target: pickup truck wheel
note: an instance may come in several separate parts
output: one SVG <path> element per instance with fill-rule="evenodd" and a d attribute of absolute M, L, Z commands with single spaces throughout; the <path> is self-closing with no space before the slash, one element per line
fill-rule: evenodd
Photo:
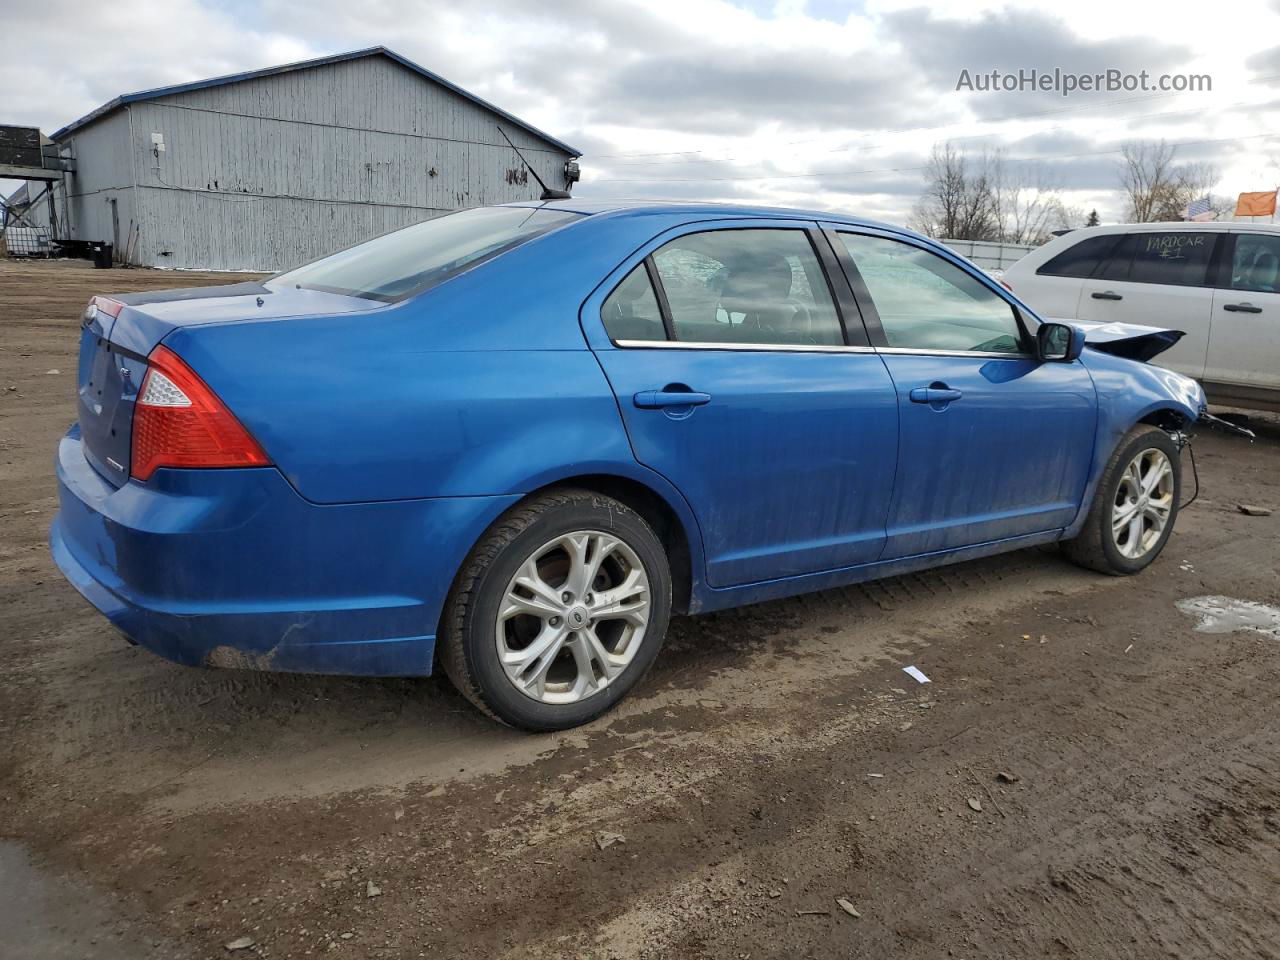
<path fill-rule="evenodd" d="M 506 724 L 534 731 L 560 730 L 580 725 L 608 710 L 636 684 L 652 664 L 663 642 L 671 609 L 671 576 L 662 544 L 642 517 L 617 500 L 589 491 L 564 488 L 516 506 L 496 522 L 469 555 L 450 595 L 441 638 L 440 661 L 455 686 L 480 709 Z"/>
<path fill-rule="evenodd" d="M 1113 575 L 1129 575 L 1139 572 L 1156 559 L 1169 539 L 1177 518 L 1181 493 L 1181 461 L 1178 446 L 1166 432 L 1156 427 L 1140 425 L 1129 432 L 1118 445 L 1102 475 L 1090 511 L 1078 536 L 1062 545 L 1066 555 L 1079 565 Z"/>

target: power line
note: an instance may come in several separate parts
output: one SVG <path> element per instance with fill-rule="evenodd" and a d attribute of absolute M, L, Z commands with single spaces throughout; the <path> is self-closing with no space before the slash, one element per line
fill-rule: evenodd
<path fill-rule="evenodd" d="M 926 169 L 927 163 L 915 166 L 841 171 L 828 171 L 798 174 L 787 174 L 756 176 L 671 178 L 602 178 L 588 181 L 592 183 L 681 183 L 736 182 L 836 177 L 890 173 L 913 172 Z M 1015 163 L 1114 155 L 1123 152 L 1118 148 L 1110 150 L 1063 154 L 1047 154 L 1038 156 L 1004 158 L 1009 162 Z M 1280 133 L 1272 133 L 1230 138 L 1176 142 L 1168 145 L 1172 147 L 1195 146 L 1237 142 L 1280 137 Z"/>
<path fill-rule="evenodd" d="M 611 165 L 617 167 L 668 165 L 681 163 L 688 164 L 704 164 L 729 163 L 744 159 L 759 159 L 757 158 L 726 157 L 684 160 L 648 161 L 625 162 Z M 1131 119 L 1147 119 L 1196 113 L 1204 109 L 1203 107 L 1192 107 L 1177 110 L 1116 116 L 1105 118 L 1111 121 Z M 902 128 L 898 130 L 884 131 L 873 131 L 855 136 L 859 139 L 874 135 L 889 135 L 902 132 L 937 130 L 958 125 L 962 122 L 931 127 Z M 1001 131 L 997 130 L 992 132 L 947 138 L 947 142 L 961 142 L 988 138 L 1000 135 Z M 1031 132 L 1028 136 L 1046 133 L 1067 128 L 1067 124 L 1056 124 Z M 1215 111 L 1222 111 L 1234 107 L 1248 105 L 1254 101 L 1241 100 L 1215 107 Z M 822 153 L 838 153 L 849 149 L 849 143 L 841 146 L 822 151 Z"/>
<path fill-rule="evenodd" d="M 1003 123 L 1073 112 L 1084 109 L 1099 109 L 1127 103 L 1144 102 L 1178 96 L 1185 96 L 1187 91 L 1170 92 L 1114 99 L 1101 102 L 1089 102 L 1064 107 L 1031 112 L 998 118 L 989 123 Z M 946 124 L 924 125 L 872 130 L 857 134 L 858 138 L 914 132 L 927 132 L 965 124 L 971 121 L 958 120 Z M 714 148 L 691 149 L 693 150 L 641 153 L 595 154 L 596 159 L 605 159 L 690 156 L 711 152 Z M 1253 85 L 1280 80 L 1280 73 L 1244 81 L 1244 85 Z M 783 142 L 780 146 L 784 147 L 821 141 L 826 137 L 818 136 Z M 638 161 L 634 164 L 616 164 L 616 166 L 679 163 L 680 159 L 667 161 Z M 730 162 L 738 158 L 708 158 L 707 162 Z M 1164 114 L 1136 114 L 1131 116 L 1159 116 Z M 1238 101 L 1227 106 L 1238 105 L 1249 101 Z M 1110 119 L 1126 119 L 1126 117 L 1116 117 Z M 1190 110 L 1173 112 L 1190 112 L 1196 108 Z"/>

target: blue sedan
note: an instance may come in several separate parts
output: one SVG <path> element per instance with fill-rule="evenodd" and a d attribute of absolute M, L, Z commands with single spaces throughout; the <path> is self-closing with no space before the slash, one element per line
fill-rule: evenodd
<path fill-rule="evenodd" d="M 67 579 L 130 640 L 181 664 L 366 675 L 429 675 L 437 662 L 472 703 L 503 722 L 535 731 L 572 727 L 605 712 L 639 681 L 659 653 L 671 615 L 722 609 L 1056 541 L 1071 559 L 1107 574 L 1134 574 L 1152 562 L 1169 540 L 1179 509 L 1183 433 L 1203 412 L 1204 396 L 1195 381 L 1144 362 L 1178 339 L 1175 330 L 1046 323 L 983 272 L 933 241 L 895 227 L 830 214 L 732 206 L 561 201 L 471 209 L 417 224 L 258 283 L 93 298 L 82 319 L 78 418 L 57 450 L 60 509 L 51 531 L 51 552 Z"/>

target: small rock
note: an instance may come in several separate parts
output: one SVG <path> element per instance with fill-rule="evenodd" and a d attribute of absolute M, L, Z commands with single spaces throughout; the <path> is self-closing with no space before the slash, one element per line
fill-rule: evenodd
<path fill-rule="evenodd" d="M 374 898 L 382 895 L 382 889 L 371 880 L 366 883 L 366 898 Z"/>
<path fill-rule="evenodd" d="M 777 898 L 781 897 L 781 891 L 776 889 L 769 892 L 770 898 Z"/>
<path fill-rule="evenodd" d="M 403 807 L 396 807 L 393 813 L 393 817 L 396 822 L 404 818 L 405 813 Z"/>
<path fill-rule="evenodd" d="M 255 943 L 254 938 L 247 936 L 243 936 L 225 944 L 225 949 L 232 952 L 251 948 Z"/>
<path fill-rule="evenodd" d="M 1003 783 L 1010 784 L 1018 782 L 1021 778 L 1017 775 L 1006 771 L 1001 771 L 996 774 L 996 780 Z"/>
<path fill-rule="evenodd" d="M 849 900 L 845 898 L 837 898 L 836 902 L 846 914 L 854 918 L 861 918 L 861 914 Z"/>
<path fill-rule="evenodd" d="M 967 801 L 969 807 L 976 812 L 982 812 L 982 806 L 980 802 L 977 798 L 969 798 Z"/>
<path fill-rule="evenodd" d="M 913 728 L 913 722 L 908 721 L 901 724 L 898 728 L 900 732 L 905 732 Z"/>
<path fill-rule="evenodd" d="M 324 874 L 322 879 L 326 881 L 339 881 L 345 879 L 347 875 L 345 870 L 341 869 L 329 870 Z"/>
<path fill-rule="evenodd" d="M 341 940 L 349 940 L 353 938 L 353 932 L 345 932 L 340 935 Z"/>
<path fill-rule="evenodd" d="M 56 375 L 60 374 L 60 370 L 55 368 L 50 370 L 46 371 L 46 375 Z"/>
<path fill-rule="evenodd" d="M 625 843 L 626 839 L 624 835 L 616 833 L 602 832 L 598 832 L 595 839 L 597 846 L 600 850 L 604 850 L 614 845 Z"/>
<path fill-rule="evenodd" d="M 882 779 L 884 778 L 884 775 L 879 773 L 868 773 L 867 775 L 869 778 Z"/>
<path fill-rule="evenodd" d="M 1249 504 L 1238 504 L 1237 508 L 1239 512 L 1248 516 L 1259 517 L 1269 516 L 1273 513 L 1271 509 Z"/>

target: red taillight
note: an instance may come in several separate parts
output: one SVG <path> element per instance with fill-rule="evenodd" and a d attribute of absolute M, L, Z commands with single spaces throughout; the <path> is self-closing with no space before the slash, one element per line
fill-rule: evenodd
<path fill-rule="evenodd" d="M 114 318 L 117 317 L 123 308 L 124 304 L 118 301 L 109 298 L 98 296 L 92 298 L 91 303 L 95 305 L 99 311 L 103 312 Z"/>
<path fill-rule="evenodd" d="M 100 296 L 93 296 L 84 310 L 83 318 L 86 323 L 90 321 L 100 313 L 105 314 L 113 319 L 118 317 L 124 306 L 123 302 Z"/>
<path fill-rule="evenodd" d="M 132 429 L 131 475 L 145 482 L 158 467 L 196 468 L 265 466 L 271 464 L 265 452 L 213 392 L 178 355 L 163 346 L 157 346 L 148 357 L 148 367 L 136 403 Z"/>

